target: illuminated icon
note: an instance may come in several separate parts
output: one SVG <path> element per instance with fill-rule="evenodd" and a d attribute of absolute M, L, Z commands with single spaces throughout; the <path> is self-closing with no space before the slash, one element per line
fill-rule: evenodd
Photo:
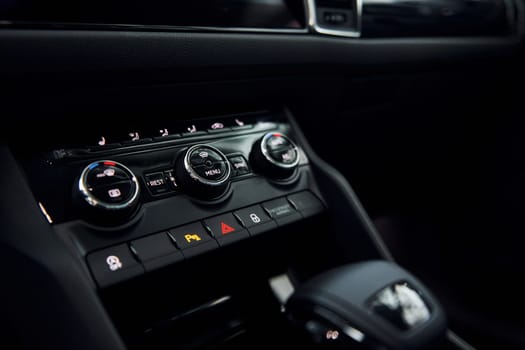
<path fill-rule="evenodd" d="M 253 223 L 260 223 L 261 221 L 261 220 L 255 213 L 251 213 L 249 216 Z"/>
<path fill-rule="evenodd" d="M 160 135 L 164 137 L 164 136 L 168 136 L 169 134 L 168 129 L 164 128 L 166 129 L 163 129 L 159 130 Z"/>
<path fill-rule="evenodd" d="M 140 139 L 139 133 L 137 132 L 132 132 L 128 134 L 131 138 L 131 141 L 136 141 Z"/>
<path fill-rule="evenodd" d="M 247 168 L 247 164 L 243 161 L 241 162 L 237 162 L 233 164 L 235 169 L 246 168 Z"/>
<path fill-rule="evenodd" d="M 208 152 L 204 151 L 201 151 L 199 154 L 200 157 L 203 158 L 203 159 L 208 157 L 209 156 Z"/>
<path fill-rule="evenodd" d="M 98 140 L 98 145 L 102 146 L 106 145 L 106 140 L 104 136 L 103 135 L 99 141 Z"/>
<path fill-rule="evenodd" d="M 164 180 L 162 179 L 153 179 L 148 181 L 148 186 L 153 187 L 161 186 L 164 185 Z"/>
<path fill-rule="evenodd" d="M 220 168 L 215 168 L 213 169 L 207 170 L 205 171 L 205 175 L 209 177 L 210 176 L 220 175 L 222 173 Z"/>
<path fill-rule="evenodd" d="M 201 237 L 197 234 L 187 234 L 183 236 L 187 242 L 188 243 L 190 243 L 194 241 L 200 241 L 201 239 Z"/>
<path fill-rule="evenodd" d="M 211 125 L 211 129 L 222 129 L 224 128 L 224 124 L 217 122 Z"/>
<path fill-rule="evenodd" d="M 223 235 L 227 235 L 226 234 L 236 231 L 234 230 L 236 229 L 227 224 L 221 221 L 221 230 Z"/>
<path fill-rule="evenodd" d="M 275 138 L 270 139 L 269 144 L 270 142 L 270 146 L 277 147 L 275 146 L 279 146 L 283 144 L 284 144 L 285 140 L 283 138 L 277 137 L 273 137 Z"/>
<path fill-rule="evenodd" d="M 287 151 L 289 152 L 282 153 L 281 156 L 283 161 L 289 161 L 293 158 L 292 157 L 291 151 Z"/>
<path fill-rule="evenodd" d="M 192 126 L 187 128 L 188 132 L 193 133 L 197 132 L 197 129 L 195 125 L 190 125 Z"/>
<path fill-rule="evenodd" d="M 103 173 L 104 173 L 105 176 L 111 177 L 115 175 L 115 169 L 111 168 L 106 168 Z"/>
<path fill-rule="evenodd" d="M 113 189 L 108 190 L 108 195 L 112 198 L 117 198 L 121 196 L 121 191 L 117 188 Z"/>
<path fill-rule="evenodd" d="M 235 123 L 239 126 L 244 126 L 245 124 L 244 122 L 238 119 L 235 119 Z"/>
<path fill-rule="evenodd" d="M 326 339 L 329 340 L 337 340 L 339 336 L 339 332 L 336 330 L 328 330 L 325 335 Z"/>
<path fill-rule="evenodd" d="M 123 266 L 122 262 L 120 261 L 119 257 L 113 255 L 106 257 L 106 263 L 107 263 L 110 270 L 112 271 L 116 271 L 122 268 Z"/>

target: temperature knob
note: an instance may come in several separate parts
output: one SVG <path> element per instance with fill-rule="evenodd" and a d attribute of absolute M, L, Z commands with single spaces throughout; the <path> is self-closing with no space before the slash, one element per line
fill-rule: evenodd
<path fill-rule="evenodd" d="M 216 148 L 208 145 L 199 144 L 191 147 L 181 156 L 176 160 L 175 170 L 179 184 L 183 190 L 193 196 L 204 199 L 214 199 L 219 197 L 226 192 L 229 186 L 229 182 L 231 171 L 230 165 L 228 160 L 224 154 Z"/>
<path fill-rule="evenodd" d="M 100 224 L 121 224 L 131 217 L 136 212 L 138 205 L 140 188 L 137 180 L 132 171 L 122 164 L 111 160 L 103 160 L 94 162 L 85 167 L 80 176 L 78 183 L 78 191 L 80 195 L 82 204 L 86 207 L 90 219 Z"/>
<path fill-rule="evenodd" d="M 272 132 L 266 134 L 254 144 L 250 156 L 253 166 L 259 171 L 271 178 L 282 180 L 290 178 L 294 173 L 299 163 L 299 152 L 298 147 L 294 144 L 292 140 L 282 133 Z"/>

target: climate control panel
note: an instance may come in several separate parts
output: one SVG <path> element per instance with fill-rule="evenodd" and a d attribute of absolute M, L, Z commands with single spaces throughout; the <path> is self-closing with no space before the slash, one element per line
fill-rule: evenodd
<path fill-rule="evenodd" d="M 300 159 L 300 150 L 289 137 L 280 132 L 268 132 L 254 142 L 249 149 L 249 161 L 241 154 L 228 157 L 216 146 L 206 143 L 198 143 L 178 151 L 170 168 L 160 171 L 143 174 L 144 183 L 153 196 L 169 194 L 183 194 L 196 199 L 215 202 L 225 198 L 230 190 L 230 184 L 233 176 L 249 174 L 251 168 L 259 175 L 267 178 L 271 181 L 290 183 L 296 180 L 297 170 Z M 110 226 L 124 223 L 137 213 L 140 203 L 140 186 L 133 171 L 123 164 L 113 160 L 101 160 L 90 163 L 82 170 L 78 183 L 78 195 L 83 208 L 84 219 L 100 225 Z"/>
<path fill-rule="evenodd" d="M 293 130 L 283 117 L 275 118 L 263 116 L 261 120 L 255 120 L 249 125 L 186 134 L 176 137 L 154 139 L 147 143 L 122 143 L 120 147 L 115 146 L 92 149 L 68 148 L 52 151 L 44 164 L 39 157 L 22 161 L 36 197 L 53 223 L 54 230 L 60 235 L 69 239 L 84 258 L 99 287 L 105 287 L 124 280 L 231 244 L 287 225 L 294 224 L 323 212 L 325 207 L 306 155 L 294 137 Z"/>

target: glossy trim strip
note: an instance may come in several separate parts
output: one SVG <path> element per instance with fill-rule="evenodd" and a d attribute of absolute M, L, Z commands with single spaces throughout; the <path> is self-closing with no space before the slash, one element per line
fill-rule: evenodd
<path fill-rule="evenodd" d="M 51 217 L 48 213 L 44 206 L 41 202 L 38 202 L 39 207 L 42 213 L 45 217 L 49 224 L 52 224 L 53 222 L 52 218 Z"/>
<path fill-rule="evenodd" d="M 306 22 L 303 28 L 269 28 L 247 27 L 227 27 L 205 26 L 181 26 L 159 25 L 120 24 L 86 23 L 52 22 L 13 21 L 7 20 L 0 20 L 0 27 L 6 27 L 26 29 L 26 28 L 37 29 L 67 29 L 72 30 L 76 29 L 97 30 L 154 31 L 175 31 L 206 32 L 234 32 L 257 33 L 273 33 L 296 34 L 304 34 L 309 33 Z M 304 20 L 308 23 L 308 16 Z"/>

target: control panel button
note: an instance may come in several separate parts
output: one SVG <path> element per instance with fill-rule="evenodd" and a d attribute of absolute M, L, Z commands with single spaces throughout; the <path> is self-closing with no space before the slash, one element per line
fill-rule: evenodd
<path fill-rule="evenodd" d="M 172 237 L 173 237 L 179 248 L 183 250 L 189 248 L 202 244 L 213 239 L 208 235 L 201 223 L 195 223 L 187 225 L 181 227 L 169 230 Z"/>
<path fill-rule="evenodd" d="M 147 174 L 143 177 L 145 177 L 145 181 L 148 188 L 153 195 L 157 195 L 165 193 L 169 191 L 168 183 L 167 182 L 164 173 L 160 172 L 156 172 L 158 173 Z"/>
<path fill-rule="evenodd" d="M 244 157 L 242 156 L 235 156 L 230 158 L 229 159 L 231 165 L 235 175 L 237 176 L 246 174 L 250 172 L 250 169 L 248 163 Z"/>
<path fill-rule="evenodd" d="M 241 226 L 232 214 L 228 213 L 229 214 L 225 214 L 217 216 L 204 220 L 205 225 L 209 228 L 213 236 L 216 238 L 232 234 L 234 234 L 243 230 Z"/>
<path fill-rule="evenodd" d="M 321 201 L 309 191 L 305 191 L 298 193 L 294 194 L 287 197 L 288 201 L 305 217 L 312 216 L 316 214 L 320 213 L 325 209 Z"/>
<path fill-rule="evenodd" d="M 263 208 L 269 213 L 270 217 L 274 219 L 279 225 L 284 225 L 301 219 L 301 216 L 284 197 L 270 201 L 266 202 L 262 204 Z"/>
<path fill-rule="evenodd" d="M 228 127 L 222 122 L 218 121 L 216 122 L 214 122 L 209 125 L 208 130 L 209 133 L 218 133 L 222 132 L 229 131 L 232 129 Z"/>
<path fill-rule="evenodd" d="M 153 140 L 156 141 L 165 141 L 179 139 L 182 137 L 181 134 L 176 133 L 174 134 L 169 134 L 161 136 L 154 137 Z"/>
<path fill-rule="evenodd" d="M 247 228 L 250 234 L 254 235 L 271 230 L 277 227 L 277 225 L 268 215 L 260 205 L 256 205 L 254 206 L 248 207 L 234 212 L 234 214 L 238 220 L 242 222 L 243 226 Z"/>
<path fill-rule="evenodd" d="M 183 138 L 198 136 L 202 136 L 207 134 L 207 132 L 202 130 L 194 130 L 196 131 L 192 131 L 184 132 L 181 134 Z"/>
<path fill-rule="evenodd" d="M 111 143 L 109 144 L 100 145 L 90 146 L 88 147 L 88 151 L 91 152 L 99 152 L 114 149 L 118 148 L 122 146 L 120 143 Z"/>
<path fill-rule="evenodd" d="M 144 269 L 134 258 L 130 250 L 126 244 L 121 244 L 116 246 L 108 248 L 92 253 L 87 256 L 87 261 L 91 271 L 99 287 L 103 288 L 114 284 L 140 275 L 144 273 Z"/>
<path fill-rule="evenodd" d="M 254 127 L 254 125 L 250 124 L 246 124 L 248 125 L 236 125 L 232 127 L 232 130 L 237 131 L 246 130 L 250 129 Z"/>
<path fill-rule="evenodd" d="M 151 138 L 143 138 L 139 139 L 135 139 L 124 141 L 122 143 L 123 146 L 130 146 L 147 144 L 152 142 L 154 140 Z"/>
<path fill-rule="evenodd" d="M 223 246 L 245 238 L 248 238 L 249 236 L 248 232 L 242 227 L 231 213 L 229 213 L 206 219 L 204 222 L 213 235 L 218 241 L 221 246 Z"/>
<path fill-rule="evenodd" d="M 207 132 L 211 134 L 215 134 L 225 132 L 233 130 L 229 127 L 221 127 L 223 128 L 212 129 L 208 129 Z"/>
<path fill-rule="evenodd" d="M 164 175 L 170 189 L 174 191 L 178 190 L 178 185 L 176 181 L 176 179 L 174 175 L 174 171 L 172 170 L 166 170 L 168 171 L 164 171 Z"/>
<path fill-rule="evenodd" d="M 166 233 L 159 233 L 142 238 L 131 242 L 131 245 L 139 258 L 148 272 L 153 270 L 179 261 L 184 259 L 182 253 L 176 248 L 171 240 Z"/>

